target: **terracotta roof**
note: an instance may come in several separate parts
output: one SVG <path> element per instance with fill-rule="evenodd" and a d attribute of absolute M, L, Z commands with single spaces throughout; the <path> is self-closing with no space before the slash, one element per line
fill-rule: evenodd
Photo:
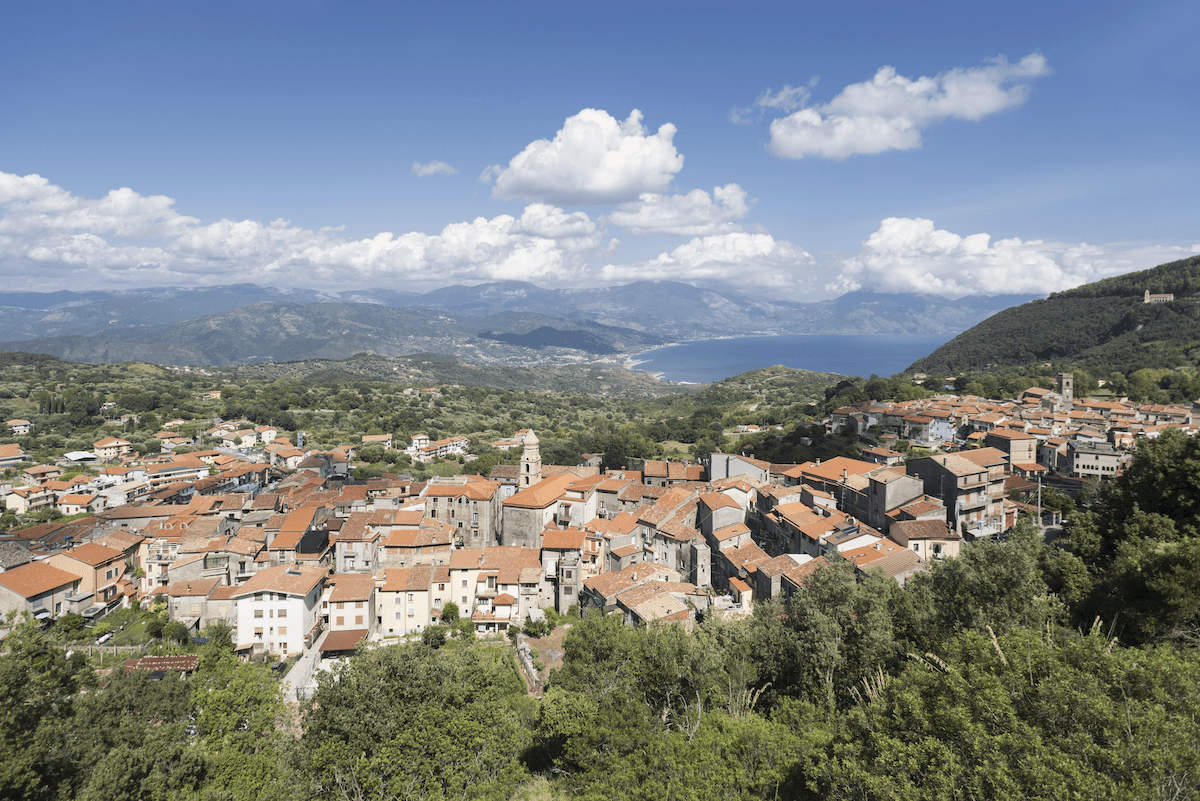
<path fill-rule="evenodd" d="M 618 593 L 659 576 L 677 576 L 678 574 L 662 566 L 651 563 L 637 563 L 629 566 L 620 571 L 607 573 L 591 577 L 584 581 L 584 586 L 596 592 L 606 599 L 612 599 Z"/>
<path fill-rule="evenodd" d="M 717 530 L 713 532 L 713 537 L 719 542 L 734 538 L 740 535 L 749 534 L 750 530 L 745 523 L 739 522 Z"/>
<path fill-rule="evenodd" d="M 936 539 L 957 540 L 962 538 L 942 520 L 916 520 L 914 521 L 898 521 L 891 524 L 889 531 L 891 535 L 904 540 Z"/>
<path fill-rule="evenodd" d="M 713 492 L 704 494 L 700 496 L 699 501 L 711 510 L 716 510 L 722 508 L 734 508 L 740 511 L 741 507 L 729 496 L 722 493 Z"/>
<path fill-rule="evenodd" d="M 586 536 L 585 532 L 579 529 L 568 529 L 564 530 L 548 530 L 543 533 L 542 549 L 565 550 L 577 550 L 582 549 Z"/>
<path fill-rule="evenodd" d="M 370 598 L 374 590 L 374 576 L 368 573 L 358 573 L 354 574 L 336 574 L 328 576 L 326 580 L 333 585 L 329 598 L 330 602 L 364 601 Z"/>
<path fill-rule="evenodd" d="M 80 576 L 39 561 L 33 561 L 0 573 L 0 585 L 27 599 L 79 581 Z"/>
<path fill-rule="evenodd" d="M 220 577 L 204 578 L 178 581 L 171 584 L 168 589 L 168 595 L 175 597 L 207 597 L 220 582 Z"/>
<path fill-rule="evenodd" d="M 893 577 L 918 567 L 922 562 L 919 556 L 913 551 L 903 548 L 875 561 L 866 566 L 865 569 L 872 570 L 881 570 L 887 575 Z"/>
<path fill-rule="evenodd" d="M 260 570 L 238 589 L 236 598 L 264 591 L 278 592 L 295 595 L 306 595 L 328 575 L 328 570 L 320 567 L 289 565 L 281 565 Z"/>
<path fill-rule="evenodd" d="M 556 502 L 563 494 L 567 486 L 577 478 L 573 473 L 565 472 L 543 480 L 526 489 L 516 493 L 503 501 L 503 505 L 507 507 L 532 508 L 544 508 Z"/>
<path fill-rule="evenodd" d="M 326 636 L 320 648 L 321 653 L 328 653 L 354 650 L 360 642 L 366 638 L 369 632 L 365 629 L 351 630 L 330 631 Z"/>
<path fill-rule="evenodd" d="M 117 559 L 122 559 L 124 555 L 122 551 L 111 548 L 93 542 L 81 545 L 67 552 L 66 555 L 91 566 L 95 567 Z"/>

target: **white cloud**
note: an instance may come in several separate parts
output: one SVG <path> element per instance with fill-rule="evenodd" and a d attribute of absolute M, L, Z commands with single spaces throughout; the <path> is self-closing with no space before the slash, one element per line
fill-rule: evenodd
<path fill-rule="evenodd" d="M 953 298 L 966 295 L 1039 294 L 1059 291 L 1112 276 L 1187 257 L 1200 251 L 1200 244 L 1186 248 L 1127 243 L 1097 245 L 1046 242 L 1041 240 L 1002 239 L 993 242 L 986 232 L 963 236 L 936 228 L 931 219 L 887 218 L 863 245 L 862 253 L 843 261 L 841 273 L 825 289 L 837 293 L 861 289 L 883 292 L 909 292 L 940 295 Z"/>
<path fill-rule="evenodd" d="M 38 175 L 19 176 L 0 172 L 0 207 L 7 209 L 0 221 L 0 235 L 14 235 L 23 236 L 86 229 L 92 233 L 134 237 L 167 236 L 178 233 L 200 221 L 178 214 L 173 208 L 174 200 L 164 196 L 142 196 L 127 187 L 113 190 L 100 200 L 89 200 L 76 197 Z"/>
<path fill-rule="evenodd" d="M 565 205 L 611 202 L 633 199 L 643 192 L 662 192 L 668 189 L 673 176 L 683 168 L 683 158 L 674 147 L 675 126 L 669 123 L 662 125 L 655 134 L 649 136 L 641 123 L 642 113 L 635 109 L 623 123 L 602 110 L 588 108 L 567 119 L 552 141 L 543 139 L 531 143 L 498 172 L 492 196 L 501 199 L 519 198 L 548 201 Z M 490 176 L 488 168 L 480 179 Z"/>
<path fill-rule="evenodd" d="M 789 242 L 774 239 L 770 234 L 731 233 L 695 238 L 671 251 L 648 261 L 622 265 L 607 265 L 600 269 L 598 277 L 605 282 L 620 283 L 651 278 L 727 286 L 769 288 L 791 296 L 803 296 L 807 285 L 813 281 L 815 262 L 809 254 Z"/>
<path fill-rule="evenodd" d="M 1051 72 L 1043 55 L 1031 54 L 1014 64 L 1002 56 L 979 68 L 955 68 L 932 77 L 906 78 L 889 66 L 881 67 L 871 81 L 850 85 L 829 103 L 800 109 L 771 123 L 768 150 L 776 156 L 796 159 L 812 155 L 841 160 L 856 154 L 873 154 L 894 149 L 905 150 L 920 147 L 922 129 L 947 118 L 974 120 L 1023 104 L 1029 92 L 1029 80 Z M 782 104 L 797 99 L 797 90 L 786 87 L 775 102 Z"/>
<path fill-rule="evenodd" d="M 750 210 L 746 200 L 747 193 L 739 185 L 732 183 L 722 187 L 715 187 L 711 196 L 699 188 L 682 195 L 668 195 L 644 193 L 635 201 L 619 205 L 614 211 L 602 218 L 604 222 L 621 227 L 634 234 L 668 234 L 686 236 L 703 236 L 726 232 L 741 231 L 740 227 L 730 221 L 746 216 Z"/>
<path fill-rule="evenodd" d="M 306 230 L 281 219 L 268 224 L 224 219 L 207 225 L 173 211 L 174 200 L 161 196 L 142 196 L 128 189 L 115 190 L 99 200 L 78 198 L 36 175 L 24 177 L 0 173 L 0 261 L 7 267 L 6 284 L 9 288 L 41 289 L 50 286 L 105 288 L 153 285 L 212 285 L 232 281 L 250 281 L 281 286 L 354 288 L 388 281 L 431 287 L 448 283 L 513 279 L 534 280 L 549 284 L 574 282 L 582 268 L 578 253 L 601 246 L 603 236 L 588 215 L 538 203 L 526 208 L 519 219 L 507 214 L 448 225 L 437 234 L 385 232 L 364 240 L 342 239 L 339 229 Z"/>
<path fill-rule="evenodd" d="M 535 203 L 527 206 L 514 227 L 514 232 L 555 240 L 564 249 L 572 251 L 592 250 L 600 246 L 602 237 L 595 223 L 582 211 L 567 213 L 562 209 L 547 204 Z"/>
<path fill-rule="evenodd" d="M 446 162 L 434 160 L 424 165 L 414 160 L 412 167 L 412 172 L 415 176 L 422 177 L 439 174 L 450 175 L 457 175 L 459 172 Z"/>

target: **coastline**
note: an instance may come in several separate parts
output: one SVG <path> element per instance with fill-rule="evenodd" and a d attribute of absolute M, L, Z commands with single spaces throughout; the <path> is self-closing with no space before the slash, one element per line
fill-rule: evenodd
<path fill-rule="evenodd" d="M 727 336 L 673 342 L 624 357 L 624 369 L 648 373 L 658 379 L 680 384 L 708 384 L 749 371 L 779 365 L 791 368 L 847 376 L 896 375 L 952 338 L 956 334 L 915 335 L 860 334 L 760 334 L 739 336 Z"/>

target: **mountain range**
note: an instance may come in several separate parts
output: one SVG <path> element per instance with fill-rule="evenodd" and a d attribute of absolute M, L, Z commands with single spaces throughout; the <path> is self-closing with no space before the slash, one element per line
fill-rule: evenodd
<path fill-rule="evenodd" d="M 108 292 L 0 293 L 0 350 L 42 352 L 77 361 L 100 362 L 143 361 L 166 364 L 228 364 L 320 358 L 339 359 L 361 352 L 395 356 L 420 352 L 453 355 L 474 363 L 545 364 L 579 361 L 609 361 L 673 341 L 736 335 L 783 333 L 840 334 L 950 334 L 965 330 L 998 311 L 1029 300 L 1031 296 L 968 297 L 954 300 L 928 295 L 896 295 L 854 292 L 832 300 L 800 303 L 761 298 L 730 291 L 719 292 L 670 281 L 643 281 L 616 287 L 580 290 L 546 289 L 527 282 L 510 281 L 469 286 L 450 286 L 422 294 L 392 290 L 346 291 L 285 290 L 246 284 L 212 288 L 158 288 Z"/>

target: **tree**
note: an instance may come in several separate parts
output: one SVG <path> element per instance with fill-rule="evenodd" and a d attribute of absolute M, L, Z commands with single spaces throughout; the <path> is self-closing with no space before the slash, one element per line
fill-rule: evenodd
<path fill-rule="evenodd" d="M 441 619 L 444 624 L 451 626 L 459 619 L 459 608 L 454 602 L 448 601 L 443 605 Z"/>

